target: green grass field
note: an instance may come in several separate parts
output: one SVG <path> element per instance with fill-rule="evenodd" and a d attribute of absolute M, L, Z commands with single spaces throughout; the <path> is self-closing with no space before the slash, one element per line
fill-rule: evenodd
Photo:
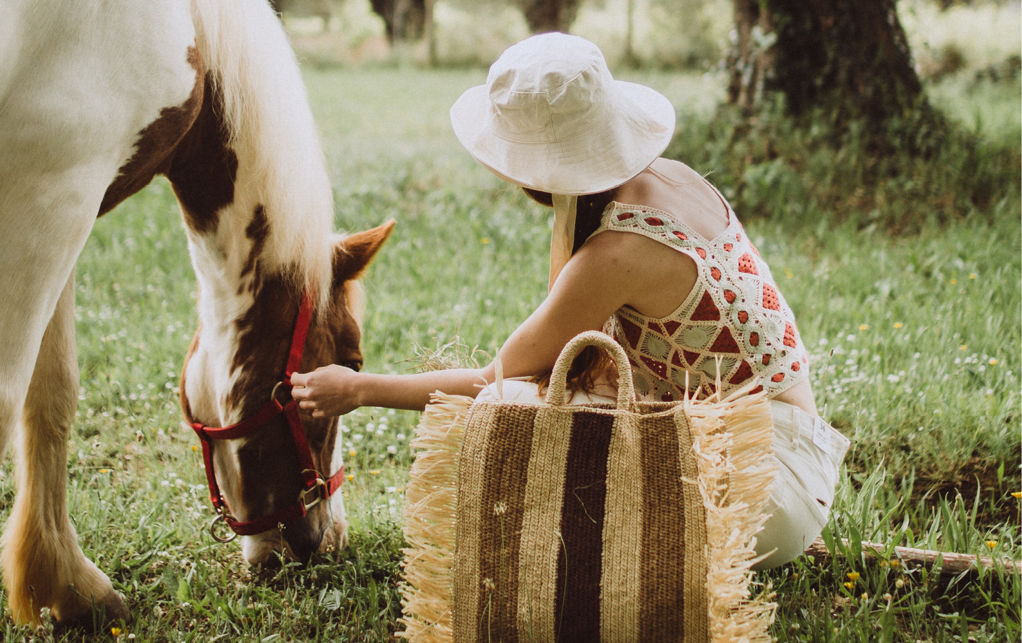
<path fill-rule="evenodd" d="M 82 381 L 78 419 L 69 449 L 69 501 L 82 546 L 127 598 L 135 620 L 99 637 L 153 641 L 387 641 L 396 627 L 403 495 L 417 413 L 363 409 L 341 419 L 349 481 L 343 488 L 351 520 L 352 547 L 310 565 L 260 573 L 247 569 L 236 546 L 213 542 L 204 530 L 212 515 L 194 435 L 182 424 L 176 396 L 179 367 L 194 326 L 194 283 L 177 207 L 167 183 L 159 180 L 99 222 L 78 267 L 78 324 Z M 1014 558 L 1022 557 L 1019 518 L 1020 388 L 1020 230 L 1018 180 L 991 196 L 989 209 L 900 236 L 853 215 L 809 211 L 798 204 L 765 198 L 760 212 L 738 211 L 792 305 L 813 359 L 813 380 L 822 413 L 854 441 L 826 537 Z M 484 81 L 484 70 L 306 69 L 306 78 L 332 173 L 338 229 L 351 231 L 396 218 L 399 225 L 366 277 L 369 304 L 363 332 L 367 370 L 412 372 L 428 357 L 485 360 L 544 295 L 549 221 L 547 214 L 474 163 L 455 141 L 447 122 L 447 108 L 464 88 Z M 885 561 L 864 564 L 852 547 L 823 565 L 804 559 L 758 578 L 773 585 L 780 607 L 773 633 L 780 640 L 863 641 L 1004 641 L 1020 639 L 1020 580 L 995 571 L 949 579 Z M 1006 90 L 934 93 L 937 104 L 1006 146 L 1018 144 L 1018 80 Z M 680 109 L 681 137 L 709 119 L 721 94 L 719 79 L 664 72 L 621 74 L 663 90 Z M 6 618 L 0 627 L 3 640 L 78 640 L 82 636 L 16 628 Z M 10 507 L 14 491 L 10 460 L 0 466 L 0 507 Z M 700 171 L 715 174 L 696 157 L 686 160 Z M 721 183 L 724 194 L 734 197 L 737 186 Z"/>

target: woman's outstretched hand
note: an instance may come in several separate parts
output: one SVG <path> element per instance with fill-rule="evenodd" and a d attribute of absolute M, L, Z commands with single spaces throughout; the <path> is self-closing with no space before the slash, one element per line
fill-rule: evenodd
<path fill-rule="evenodd" d="M 320 367 L 310 373 L 294 373 L 291 378 L 292 387 L 292 397 L 298 402 L 301 409 L 312 412 L 313 417 L 332 417 L 346 414 L 361 406 L 358 401 L 358 383 L 359 373 L 349 368 L 334 364 Z"/>

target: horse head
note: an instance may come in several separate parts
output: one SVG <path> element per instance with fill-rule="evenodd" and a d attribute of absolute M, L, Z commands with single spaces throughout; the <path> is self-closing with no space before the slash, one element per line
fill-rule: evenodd
<path fill-rule="evenodd" d="M 181 391 L 184 410 L 202 439 L 211 497 L 220 521 L 241 536 L 244 558 L 251 564 L 273 563 L 278 553 L 303 562 L 316 553 L 347 545 L 345 512 L 341 493 L 333 493 L 343 480 L 342 458 L 335 451 L 337 419 L 315 419 L 299 410 L 288 394 L 290 372 L 311 370 L 333 362 L 358 369 L 363 361 L 360 347 L 362 303 L 361 276 L 394 227 L 393 220 L 374 229 L 349 235 L 334 243 L 330 292 L 320 310 L 312 310 L 312 299 L 282 277 L 265 277 L 253 280 L 252 306 L 233 323 L 235 332 L 221 335 L 235 338 L 233 348 L 214 347 L 216 340 L 204 343 L 204 328 L 199 330 L 186 363 Z M 231 353 L 230 385 L 226 389 L 213 381 L 218 371 L 215 360 Z M 223 417 L 235 421 L 229 426 L 218 426 Z"/>

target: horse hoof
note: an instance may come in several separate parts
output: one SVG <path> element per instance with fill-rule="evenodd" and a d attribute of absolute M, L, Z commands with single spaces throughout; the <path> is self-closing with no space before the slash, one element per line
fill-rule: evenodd
<path fill-rule="evenodd" d="M 70 630 L 83 630 L 95 632 L 104 631 L 108 625 L 120 622 L 130 622 L 132 617 L 126 603 L 120 593 L 112 589 L 101 599 L 93 603 L 83 604 L 80 609 L 68 614 L 56 614 L 57 626 L 61 631 Z"/>

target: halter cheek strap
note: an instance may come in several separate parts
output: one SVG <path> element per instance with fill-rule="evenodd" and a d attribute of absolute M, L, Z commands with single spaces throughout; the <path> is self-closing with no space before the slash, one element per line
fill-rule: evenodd
<path fill-rule="evenodd" d="M 344 477 L 344 466 L 328 478 L 323 478 L 316 468 L 300 416 L 298 403 L 288 395 L 284 404 L 278 398 L 279 389 L 284 388 L 289 392 L 291 387 L 291 377 L 300 365 L 311 320 L 313 308 L 312 300 L 307 294 L 303 298 L 295 324 L 283 379 L 274 387 L 270 400 L 251 415 L 236 424 L 224 427 L 211 427 L 191 420 L 191 426 L 201 440 L 206 475 L 212 503 L 218 515 L 210 527 L 214 537 L 225 542 L 235 537 L 220 537 L 213 529 L 219 521 L 225 522 L 236 535 L 249 535 L 259 533 L 304 517 L 312 507 L 333 494 L 342 484 Z M 260 429 L 279 415 L 283 415 L 289 428 L 301 468 L 303 488 L 295 502 L 273 513 L 248 521 L 239 521 L 232 515 L 216 481 L 213 456 L 214 440 L 232 439 L 244 437 Z"/>

